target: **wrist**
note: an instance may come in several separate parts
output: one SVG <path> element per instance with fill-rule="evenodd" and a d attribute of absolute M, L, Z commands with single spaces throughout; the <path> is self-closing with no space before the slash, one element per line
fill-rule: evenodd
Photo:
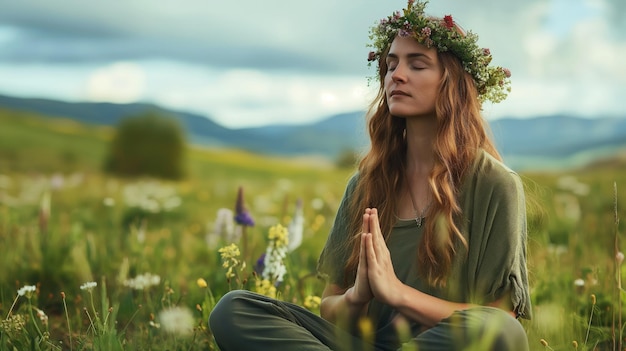
<path fill-rule="evenodd" d="M 366 301 L 360 301 L 357 299 L 357 295 L 354 286 L 350 288 L 344 293 L 344 298 L 349 308 L 359 308 L 366 304 L 368 302 Z"/>

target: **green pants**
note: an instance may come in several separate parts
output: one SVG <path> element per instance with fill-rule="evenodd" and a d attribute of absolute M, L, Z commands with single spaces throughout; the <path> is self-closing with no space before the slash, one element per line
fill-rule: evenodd
<path fill-rule="evenodd" d="M 502 351 L 513 350 L 525 351 L 529 349 L 526 334 L 520 323 L 510 315 L 500 309 L 488 307 L 478 307 L 456 312 L 433 327 L 401 345 L 371 345 L 313 313 L 297 305 L 273 299 L 244 290 L 237 290 L 228 293 L 222 297 L 210 315 L 209 326 L 221 351 L 275 350 L 286 351 L 328 350 L 341 351 L 365 351 L 370 350 L 383 351 L 406 350 L 432 351 L 477 350 L 483 351 L 492 350 Z M 497 326 L 496 330 L 486 326 Z"/>

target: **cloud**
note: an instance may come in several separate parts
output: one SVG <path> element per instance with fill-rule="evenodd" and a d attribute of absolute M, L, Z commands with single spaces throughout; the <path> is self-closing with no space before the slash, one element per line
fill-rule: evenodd
<path fill-rule="evenodd" d="M 374 73 L 366 64 L 368 29 L 378 20 L 406 6 L 406 1 L 355 0 L 337 1 L 332 0 L 304 1 L 279 0 L 253 1 L 162 0 L 157 7 L 149 0 L 90 2 L 79 0 L 24 0 L 4 4 L 0 16 L 0 88 L 4 93 L 57 98 L 67 100 L 145 101 L 208 115 L 224 125 L 238 127 L 271 123 L 302 123 L 345 111 L 366 109 L 372 94 L 365 80 Z M 479 44 L 491 49 L 495 64 L 510 68 L 513 73 L 513 90 L 509 98 L 500 104 L 484 107 L 487 117 L 544 115 L 554 113 L 573 113 L 581 115 L 622 114 L 626 109 L 626 73 L 621 62 L 626 55 L 626 2 L 619 0 L 528 0 L 503 1 L 481 0 L 465 1 L 439 0 L 428 3 L 427 13 L 437 16 L 452 14 L 457 22 L 480 36 Z"/>
<path fill-rule="evenodd" d="M 97 70 L 88 79 L 86 92 L 88 101 L 101 101 L 119 103 L 130 103 L 138 100 L 143 96 L 145 85 L 145 75 L 141 67 L 133 63 L 119 62 Z"/>

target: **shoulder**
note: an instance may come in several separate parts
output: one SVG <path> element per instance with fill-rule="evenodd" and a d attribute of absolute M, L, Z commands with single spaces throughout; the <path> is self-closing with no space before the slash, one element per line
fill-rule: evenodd
<path fill-rule="evenodd" d="M 464 189 L 473 188 L 481 193 L 491 193 L 495 192 L 516 193 L 523 190 L 521 179 L 517 172 L 514 171 L 502 162 L 480 148 L 477 154 L 473 164 L 466 176 L 463 186 Z"/>

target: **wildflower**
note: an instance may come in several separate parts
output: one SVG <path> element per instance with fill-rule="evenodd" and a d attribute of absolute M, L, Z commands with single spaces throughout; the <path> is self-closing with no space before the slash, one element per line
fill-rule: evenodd
<path fill-rule="evenodd" d="M 9 314 L 7 318 L 0 321 L 0 329 L 3 333 L 12 334 L 16 334 L 22 332 L 26 325 L 26 320 L 22 314 Z"/>
<path fill-rule="evenodd" d="M 234 268 L 242 264 L 242 271 L 245 267 L 245 262 L 239 260 L 240 251 L 236 244 L 233 243 L 229 245 L 221 248 L 217 251 L 220 253 L 222 261 L 222 266 L 227 269 L 226 276 L 227 278 L 231 278 L 235 277 Z"/>
<path fill-rule="evenodd" d="M 376 60 L 376 56 L 377 56 L 375 52 L 374 51 L 370 51 L 368 54 L 368 61 L 374 61 Z"/>
<path fill-rule="evenodd" d="M 34 285 L 28 285 L 23 287 L 17 290 L 19 291 L 17 292 L 19 296 L 25 296 L 29 298 L 30 298 L 31 294 L 31 293 L 36 291 L 36 286 Z"/>
<path fill-rule="evenodd" d="M 420 32 L 424 38 L 429 38 L 431 36 L 432 32 L 432 30 L 428 27 L 423 27 Z"/>
<path fill-rule="evenodd" d="M 506 78 L 510 78 L 511 76 L 511 71 L 507 68 L 502 68 L 502 69 L 504 73 Z"/>
<path fill-rule="evenodd" d="M 254 221 L 253 219 L 245 207 L 244 203 L 243 192 L 243 188 L 239 186 L 238 192 L 235 209 L 235 215 L 234 219 L 236 223 L 245 226 L 254 226 Z"/>
<path fill-rule="evenodd" d="M 137 208 L 150 213 L 158 213 L 164 211 L 171 211 L 181 205 L 182 201 L 173 186 L 165 186 L 155 181 L 149 182 L 143 181 L 136 183 L 126 185 L 123 190 L 125 203 L 128 207 Z"/>
<path fill-rule="evenodd" d="M 205 279 L 201 278 L 199 278 L 198 280 L 197 278 L 197 283 L 198 287 L 202 288 L 206 288 L 208 285 Z"/>
<path fill-rule="evenodd" d="M 303 238 L 304 225 L 303 204 L 301 199 L 298 199 L 296 203 L 296 208 L 294 216 L 288 228 L 288 234 L 289 232 L 288 241 L 288 251 L 290 252 L 296 249 L 301 245 Z"/>
<path fill-rule="evenodd" d="M 144 290 L 149 288 L 153 286 L 156 286 L 160 284 L 161 280 L 160 276 L 149 273 L 145 273 L 136 276 L 135 278 L 128 279 L 124 281 L 124 285 L 131 288 L 135 290 Z"/>
<path fill-rule="evenodd" d="M 37 317 L 39 318 L 43 325 L 47 325 L 48 323 L 48 317 L 43 310 L 41 310 L 37 308 L 35 308 L 35 309 L 37 313 Z"/>
<path fill-rule="evenodd" d="M 237 242 L 240 238 L 240 232 L 236 232 L 235 229 L 234 216 L 233 211 L 227 208 L 220 208 L 217 212 L 215 221 L 212 229 L 205 237 L 208 247 L 214 248 L 221 239 L 225 240 L 227 242 Z"/>
<path fill-rule="evenodd" d="M 572 345 L 576 351 L 578 348 L 578 342 L 575 340 L 573 340 L 572 343 Z"/>
<path fill-rule="evenodd" d="M 80 287 L 81 290 L 85 290 L 90 291 L 97 286 L 97 283 L 95 282 L 87 282 L 83 284 Z"/>
<path fill-rule="evenodd" d="M 596 305 L 597 299 L 596 301 L 596 296 L 595 294 L 591 294 L 591 297 L 592 305 Z"/>
<path fill-rule="evenodd" d="M 288 238 L 288 230 L 279 224 L 270 228 L 268 237 L 269 241 L 264 262 L 264 269 L 261 276 L 265 279 L 269 279 L 278 283 L 282 282 L 286 269 L 283 260 L 286 256 L 289 238 Z"/>
<path fill-rule="evenodd" d="M 310 310 L 314 310 L 319 308 L 321 304 L 321 298 L 317 296 L 312 296 L 310 295 L 305 298 L 303 306 Z"/>
<path fill-rule="evenodd" d="M 616 260 L 618 265 L 621 265 L 624 260 L 624 254 L 622 252 L 618 252 L 616 255 Z"/>
<path fill-rule="evenodd" d="M 448 15 L 444 16 L 444 23 L 447 28 L 450 29 L 454 27 L 454 21 L 451 15 Z"/>
<path fill-rule="evenodd" d="M 254 271 L 259 275 L 261 275 L 265 267 L 265 259 L 266 253 L 263 253 L 257 260 L 254 267 Z"/>
<path fill-rule="evenodd" d="M 549 346 L 548 342 L 544 339 L 540 339 L 540 342 L 542 346 L 547 347 Z"/>
<path fill-rule="evenodd" d="M 169 333 L 181 336 L 186 336 L 191 334 L 193 330 L 194 320 L 192 312 L 188 308 L 178 307 L 172 307 L 162 310 L 159 314 L 159 323 L 163 330 Z"/>
<path fill-rule="evenodd" d="M 574 285 L 578 287 L 583 287 L 585 285 L 585 281 L 584 280 L 579 278 L 574 281 Z"/>
<path fill-rule="evenodd" d="M 276 298 L 276 287 L 267 279 L 257 279 L 255 286 L 256 286 L 256 292 L 263 295 L 267 296 L 271 298 Z"/>
<path fill-rule="evenodd" d="M 483 48 L 483 55 L 487 56 L 491 55 L 490 50 L 489 48 Z"/>

